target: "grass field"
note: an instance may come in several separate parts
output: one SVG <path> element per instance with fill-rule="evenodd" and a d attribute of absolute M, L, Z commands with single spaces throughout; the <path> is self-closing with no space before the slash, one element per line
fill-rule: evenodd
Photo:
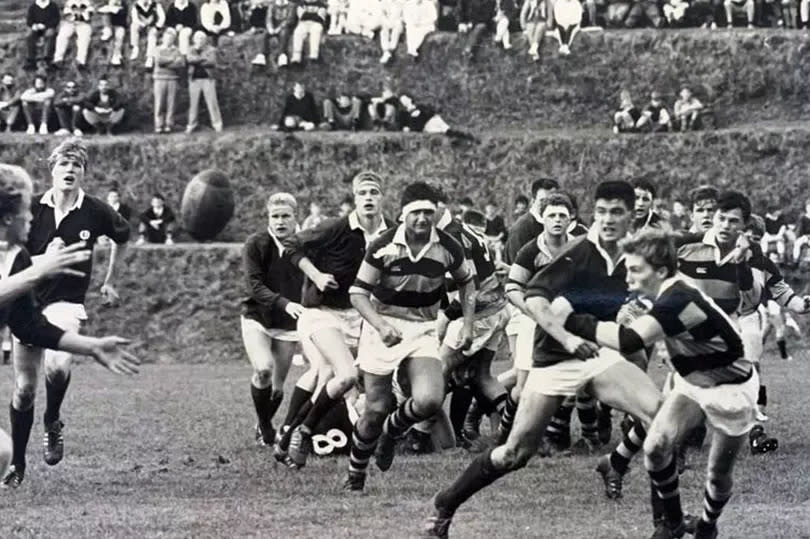
<path fill-rule="evenodd" d="M 471 457 L 461 449 L 426 457 L 400 457 L 385 476 L 373 469 L 365 496 L 346 496 L 340 489 L 346 466 L 345 458 L 312 459 L 306 468 L 295 473 L 275 463 L 269 451 L 252 445 L 253 414 L 248 389 L 249 369 L 246 362 L 210 365 L 148 365 L 138 378 L 119 379 L 86 363 L 77 368 L 65 406 L 66 458 L 57 468 L 47 468 L 40 457 L 41 425 L 36 424 L 29 453 L 28 477 L 19 491 L 0 491 L 0 537 L 58 537 L 62 539 L 96 537 L 336 537 L 413 537 L 418 531 L 434 491 L 458 473 Z M 454 537 L 600 538 L 609 539 L 648 537 L 651 531 L 647 506 L 648 487 L 639 464 L 635 465 L 625 489 L 625 498 L 618 503 L 605 499 L 590 456 L 533 460 L 527 469 L 497 483 L 461 510 L 451 531 Z M 772 399 L 770 431 L 783 443 L 778 453 L 763 457 L 742 456 L 734 496 L 722 521 L 721 538 L 810 538 L 810 440 L 805 382 L 810 376 L 810 360 L 805 358 L 789 363 L 773 360 L 765 364 Z M 700 505 L 705 455 L 701 455 L 681 479 L 686 508 L 695 512 Z M 0 367 L 0 395 L 11 396 L 11 367 Z M 660 379 L 664 368 L 655 365 L 653 375 Z M 38 416 L 44 407 L 40 390 Z M 0 426 L 9 427 L 4 413 Z"/>

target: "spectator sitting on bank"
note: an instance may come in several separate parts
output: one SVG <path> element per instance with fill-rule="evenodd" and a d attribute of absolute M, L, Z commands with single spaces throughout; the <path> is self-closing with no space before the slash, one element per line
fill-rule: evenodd
<path fill-rule="evenodd" d="M 619 0 L 608 3 L 607 19 L 610 27 L 627 28 L 634 28 L 648 26 L 659 28 L 663 25 L 665 19 L 656 0 Z"/>
<path fill-rule="evenodd" d="M 556 35 L 559 45 L 559 53 L 562 55 L 569 55 L 571 46 L 574 38 L 579 31 L 583 13 L 582 7 L 579 0 L 556 0 L 553 4 L 553 16 L 557 31 Z"/>
<path fill-rule="evenodd" d="M 346 91 L 340 91 L 335 99 L 328 98 L 323 101 L 323 122 L 320 126 L 325 129 L 347 131 L 354 131 L 360 128 L 362 105 L 360 98 L 356 96 L 352 96 Z"/>
<path fill-rule="evenodd" d="M 61 68 L 71 39 L 76 34 L 76 61 L 78 69 L 85 69 L 92 35 L 91 19 L 94 8 L 90 0 L 66 0 L 63 9 L 62 17 L 56 39 L 53 61 L 54 67 Z"/>
<path fill-rule="evenodd" d="M 467 34 L 466 41 L 463 49 L 462 56 L 472 61 L 482 36 L 488 29 L 496 14 L 497 3 L 496 0 L 460 0 L 459 26 L 458 31 Z"/>
<path fill-rule="evenodd" d="M 28 125 L 27 134 L 35 134 L 37 120 L 39 123 L 39 134 L 43 135 L 48 134 L 48 121 L 52 107 L 55 91 L 47 85 L 46 77 L 38 74 L 34 79 L 34 83 L 32 87 L 25 90 L 20 97 L 23 111 Z"/>
<path fill-rule="evenodd" d="M 195 4 L 187 0 L 173 0 L 166 12 L 166 27 L 174 29 L 177 35 L 177 42 L 180 53 L 184 56 L 188 53 L 191 37 L 194 31 L 198 28 L 199 22 L 198 10 Z"/>
<path fill-rule="evenodd" d="M 498 208 L 496 202 L 490 201 L 485 206 L 484 214 L 486 221 L 485 235 L 498 260 L 505 244 L 507 229 L 503 217 L 497 212 Z"/>
<path fill-rule="evenodd" d="M 126 35 L 128 20 L 128 10 L 125 0 L 107 0 L 108 2 L 97 11 L 103 16 L 103 26 L 101 36 L 101 40 L 105 42 L 113 39 L 113 45 L 111 49 L 110 65 L 119 66 L 122 64 L 123 56 L 123 46 Z"/>
<path fill-rule="evenodd" d="M 326 7 L 322 0 L 301 0 L 297 5 L 297 24 L 292 35 L 292 47 L 291 64 L 301 64 L 305 41 L 308 42 L 308 59 L 312 62 L 320 62 L 320 45 L 326 23 L 327 13 Z"/>
<path fill-rule="evenodd" d="M 290 0 L 274 0 L 268 7 L 265 22 L 266 33 L 263 37 L 263 44 L 262 51 L 250 62 L 255 66 L 265 66 L 270 55 L 270 45 L 271 39 L 277 39 L 279 54 L 277 60 L 279 68 L 288 65 L 288 52 L 291 37 L 297 23 L 296 5 Z"/>
<path fill-rule="evenodd" d="M 9 73 L 5 73 L 0 82 L 0 125 L 3 125 L 6 133 L 10 133 L 16 121 L 21 109 L 20 93 L 15 82 L 14 76 Z"/>
<path fill-rule="evenodd" d="M 373 39 L 375 32 L 381 26 L 381 6 L 379 0 L 349 0 L 349 5 L 346 17 L 346 32 L 363 36 L 369 39 Z"/>
<path fill-rule="evenodd" d="M 799 7 L 798 3 L 792 0 L 781 0 L 776 8 L 779 12 L 778 26 L 791 29 L 796 29 L 800 28 L 798 18 L 798 11 Z"/>
<path fill-rule="evenodd" d="M 140 49 L 139 44 L 141 33 L 146 32 L 146 50 L 145 69 L 152 69 L 157 48 L 159 31 L 164 27 L 166 20 L 165 12 L 161 4 L 155 0 L 136 0 L 131 7 L 130 40 L 130 46 L 131 50 L 129 60 L 134 62 L 138 58 Z"/>
<path fill-rule="evenodd" d="M 218 102 L 216 87 L 215 74 L 217 66 L 217 51 L 213 46 L 208 44 L 208 37 L 205 32 L 198 30 L 193 34 L 193 42 L 188 54 L 187 59 L 189 74 L 189 103 L 188 125 L 185 133 L 192 133 L 198 125 L 199 107 L 200 99 L 204 97 L 214 131 L 219 132 L 223 131 L 223 122 Z"/>
<path fill-rule="evenodd" d="M 733 28 L 733 24 L 734 16 L 738 14 L 744 14 L 747 22 L 747 27 L 750 29 L 754 28 L 754 24 L 756 12 L 756 7 L 757 3 L 753 0 L 724 0 L 723 4 L 725 9 L 727 25 L 728 28 Z"/>
<path fill-rule="evenodd" d="M 636 124 L 641 117 L 641 112 L 634 104 L 630 92 L 623 89 L 620 93 L 620 100 L 619 109 L 614 113 L 613 122 L 613 129 L 614 133 L 619 133 L 634 132 L 636 129 Z"/>
<path fill-rule="evenodd" d="M 352 195 L 346 195 L 342 200 L 339 206 L 338 211 L 338 217 L 342 218 L 350 214 L 354 209 L 354 199 Z"/>
<path fill-rule="evenodd" d="M 60 8 L 56 3 L 50 0 L 35 0 L 30 4 L 27 12 L 26 21 L 29 31 L 27 38 L 27 58 L 24 66 L 25 70 L 34 70 L 37 66 L 37 45 L 40 40 L 44 40 L 45 48 L 44 57 L 48 63 L 53 59 L 55 50 L 56 36 L 61 17 Z"/>
<path fill-rule="evenodd" d="M 681 89 L 680 94 L 674 105 L 674 124 L 682 131 L 701 129 L 700 119 L 704 106 L 692 93 L 688 86 Z"/>
<path fill-rule="evenodd" d="M 175 216 L 172 210 L 165 203 L 165 198 L 159 193 L 152 196 L 150 207 L 140 215 L 139 237 L 135 245 L 142 245 L 145 243 L 154 243 L 172 245 L 173 243 L 172 235 L 175 221 Z"/>
<path fill-rule="evenodd" d="M 59 124 L 59 128 L 55 134 L 61 136 L 66 136 L 72 134 L 75 136 L 82 136 L 82 132 L 78 126 L 78 122 L 81 115 L 82 105 L 84 99 L 78 89 L 77 83 L 72 80 L 68 80 L 65 84 L 63 89 L 56 97 L 54 103 L 54 107 Z"/>
<path fill-rule="evenodd" d="M 513 222 L 528 211 L 529 205 L 529 199 L 524 195 L 518 195 L 514 201 L 513 208 L 513 212 L 512 216 Z"/>
<path fill-rule="evenodd" d="M 436 30 L 436 26 L 438 19 L 438 13 L 436 5 L 432 0 L 405 0 L 402 13 L 402 17 L 405 28 L 405 35 L 407 54 L 414 59 L 418 58 L 419 54 L 419 50 L 428 35 Z"/>
<path fill-rule="evenodd" d="M 315 129 L 320 124 L 320 117 L 317 105 L 312 94 L 307 91 L 303 83 L 295 82 L 292 93 L 287 96 L 279 122 L 270 128 L 277 130 L 290 131 L 301 130 L 310 131 Z"/>
<path fill-rule="evenodd" d="M 244 29 L 251 34 L 259 33 L 265 30 L 266 19 L 268 10 L 272 0 L 246 0 L 238 1 L 234 2 L 239 8 L 242 14 L 243 23 L 248 26 Z M 230 5 L 234 5 L 233 1 Z"/>
<path fill-rule="evenodd" d="M 132 216 L 132 210 L 128 205 L 122 202 L 119 191 L 117 187 L 113 187 L 108 193 L 107 198 L 107 202 L 124 220 L 128 222 Z"/>
<path fill-rule="evenodd" d="M 180 72 L 185 66 L 185 58 L 176 44 L 177 33 L 174 27 L 169 27 L 163 33 L 161 45 L 156 51 L 156 60 L 153 74 L 154 110 L 155 133 L 171 133 L 174 124 L 175 102 Z"/>
<path fill-rule="evenodd" d="M 545 0 L 526 0 L 522 6 L 519 19 L 520 25 L 524 32 L 529 46 L 528 53 L 533 61 L 540 61 L 540 47 L 542 46 L 546 31 L 546 14 L 547 4 Z"/>
<path fill-rule="evenodd" d="M 227 0 L 207 0 L 200 6 L 200 23 L 203 30 L 208 36 L 211 45 L 216 47 L 220 36 L 227 33 L 230 29 L 231 25 L 231 18 L 229 6 Z"/>
<path fill-rule="evenodd" d="M 321 205 L 316 202 L 311 202 L 309 208 L 309 214 L 304 220 L 300 228 L 303 230 L 314 228 L 327 218 L 322 214 Z"/>
<path fill-rule="evenodd" d="M 346 32 L 348 11 L 349 9 L 349 0 L 328 0 L 327 9 L 330 22 L 330 26 L 328 30 L 328 35 L 340 35 Z"/>
<path fill-rule="evenodd" d="M 690 5 L 686 0 L 667 0 L 663 5 L 663 12 L 669 27 L 678 27 L 685 26 L 686 22 L 686 15 L 689 9 Z"/>
<path fill-rule="evenodd" d="M 638 130 L 648 130 L 654 132 L 662 132 L 670 130 L 671 126 L 671 118 L 665 104 L 664 104 L 658 91 L 651 92 L 650 101 L 646 107 L 642 111 L 641 116 L 635 125 Z"/>
<path fill-rule="evenodd" d="M 90 93 L 84 103 L 82 114 L 86 122 L 95 129 L 97 134 L 105 133 L 109 135 L 113 134 L 113 130 L 122 122 L 125 114 L 125 107 L 122 99 L 116 90 L 110 88 L 109 81 L 105 76 L 99 78 L 97 89 Z"/>
<path fill-rule="evenodd" d="M 422 132 L 432 134 L 443 134 L 451 137 L 475 141 L 475 139 L 472 135 L 458 130 L 452 129 L 436 111 L 431 107 L 423 105 L 417 105 L 409 95 L 405 94 L 400 96 L 399 101 L 401 107 L 398 122 L 404 132 Z"/>
<path fill-rule="evenodd" d="M 382 55 L 380 59 L 380 63 L 385 64 L 391 59 L 396 49 L 403 30 L 403 0 L 380 0 L 380 6 L 381 10 L 380 19 L 380 43 L 382 51 Z"/>
<path fill-rule="evenodd" d="M 501 44 L 506 51 L 512 48 L 510 30 L 511 21 L 516 19 L 518 14 L 518 9 L 514 0 L 499 0 L 497 4 L 496 14 L 494 19 L 496 28 L 494 40 L 496 44 Z"/>
<path fill-rule="evenodd" d="M 377 96 L 371 98 L 368 107 L 368 113 L 371 120 L 372 126 L 375 130 L 398 130 L 397 120 L 399 103 L 396 97 L 389 87 L 385 87 L 381 95 Z"/>

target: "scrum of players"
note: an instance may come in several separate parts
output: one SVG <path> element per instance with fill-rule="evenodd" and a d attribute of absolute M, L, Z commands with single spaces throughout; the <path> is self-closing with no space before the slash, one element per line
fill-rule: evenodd
<path fill-rule="evenodd" d="M 460 445 L 479 453 L 459 476 L 435 494 L 422 534 L 428 537 L 447 537 L 456 510 L 470 497 L 540 454 L 550 454 L 570 447 L 570 417 L 576 407 L 582 426 L 581 447 L 600 455 L 595 469 L 609 499 L 621 498 L 624 476 L 638 452 L 650 479 L 654 537 L 718 537 L 717 521 L 731 495 L 735 457 L 746 444 L 759 455 L 779 446 L 761 426 L 767 397 L 760 367 L 763 334 L 762 305 L 804 314 L 810 310 L 810 298 L 796 295 L 756 241 L 762 230 L 745 194 L 703 186 L 691 192 L 693 227 L 686 233 L 669 232 L 648 204 L 655 187 L 645 182 L 604 181 L 592 191 L 593 223 L 588 227 L 579 220 L 576 201 L 549 178 L 532 183 L 532 209 L 511 228 L 501 264 L 492 254 L 485 235 L 486 217 L 472 209 L 455 221 L 440 190 L 424 182 L 410 183 L 401 194 L 397 221 L 384 217 L 385 182 L 377 173 L 361 172 L 352 179 L 355 210 L 306 230 L 298 230 L 296 198 L 289 193 L 275 193 L 267 201 L 267 226 L 248 238 L 242 251 L 246 294 L 240 320 L 244 347 L 253 369 L 250 390 L 256 413 L 255 439 L 290 469 L 302 469 L 311 455 L 348 450 L 345 491 L 363 492 L 371 459 L 381 471 L 389 470 L 404 439 L 416 450 Z M 70 380 L 70 353 L 88 354 L 115 373 L 135 374 L 138 360 L 123 350 L 124 338 L 79 336 L 95 238 L 105 235 L 116 244 L 101 292 L 113 301 L 118 297 L 112 285 L 117 256 L 129 238 L 119 216 L 81 188 L 88 157 L 80 140 L 62 142 L 49 159 L 54 187 L 32 201 L 31 180 L 19 167 L 0 166 L 0 312 L 19 342 L 14 348 L 15 389 L 10 409 L 11 437 L 0 431 L 0 470 L 7 468 L 1 486 L 18 489 L 24 480 L 26 447 L 32 428 L 37 377 L 44 364 L 46 392 L 44 460 L 53 466 L 63 459 L 64 443 L 60 407 Z M 682 509 L 678 482 L 688 444 L 705 436 L 711 426 L 702 514 L 690 517 Z M 273 426 L 289 369 L 298 352 L 310 367 L 297 381 L 279 429 Z M 661 388 L 646 373 L 651 357 L 664 347 L 672 371 Z M 495 379 L 490 364 L 506 336 L 514 367 Z M 613 411 L 624 414 L 621 442 L 608 453 Z M 494 424 L 494 444 L 476 439 L 482 416 Z M 449 418 L 442 406 L 450 393 Z"/>

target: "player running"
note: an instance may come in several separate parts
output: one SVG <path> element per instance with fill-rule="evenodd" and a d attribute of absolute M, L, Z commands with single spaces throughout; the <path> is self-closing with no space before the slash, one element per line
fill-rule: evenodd
<path fill-rule="evenodd" d="M 475 289 L 472 274 L 465 258 L 462 246 L 449 235 L 435 228 L 434 217 L 437 207 L 437 192 L 425 183 L 418 182 L 406 186 L 402 196 L 402 224 L 384 233 L 370 245 L 350 291 L 352 303 L 364 320 L 359 343 L 357 362 L 362 372 L 366 397 L 365 410 L 354 426 L 348 475 L 344 489 L 352 491 L 363 491 L 369 459 L 377 449 L 376 462 L 380 470 L 387 471 L 392 464 L 396 444 L 414 424 L 436 415 L 444 400 L 445 388 L 436 329 L 437 315 L 445 293 L 445 273 L 449 272 L 458 285 L 464 321 L 459 336 L 459 350 L 466 350 L 471 345 Z M 392 375 L 400 365 L 406 370 L 411 396 L 389 416 L 392 400 Z"/>

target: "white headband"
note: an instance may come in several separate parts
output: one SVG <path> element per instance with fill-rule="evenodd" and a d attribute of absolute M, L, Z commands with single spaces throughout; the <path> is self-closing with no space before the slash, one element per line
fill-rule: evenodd
<path fill-rule="evenodd" d="M 403 218 L 408 214 L 415 211 L 426 210 L 431 210 L 435 212 L 437 210 L 437 206 L 434 202 L 427 200 L 414 200 L 404 205 L 402 208 L 401 214 Z"/>

